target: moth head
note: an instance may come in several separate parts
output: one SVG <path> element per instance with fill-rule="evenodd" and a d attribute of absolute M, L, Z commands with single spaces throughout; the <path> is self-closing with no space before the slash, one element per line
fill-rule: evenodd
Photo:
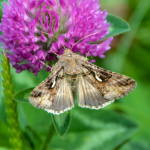
<path fill-rule="evenodd" d="M 65 49 L 62 55 L 57 55 L 57 58 L 61 60 L 62 58 L 62 61 L 64 56 L 71 56 L 72 50 L 65 48 Z M 71 55 L 69 55 L 69 54 L 70 54 Z"/>
<path fill-rule="evenodd" d="M 70 49 L 66 49 L 65 48 L 64 53 L 72 53 L 72 50 Z"/>

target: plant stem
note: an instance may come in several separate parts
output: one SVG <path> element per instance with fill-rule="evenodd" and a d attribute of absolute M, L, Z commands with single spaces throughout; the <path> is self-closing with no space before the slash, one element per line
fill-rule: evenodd
<path fill-rule="evenodd" d="M 53 123 L 52 123 L 49 130 L 46 138 L 44 142 L 41 150 L 46 150 L 48 147 L 49 142 L 50 143 L 55 132 L 55 129 Z"/>
<path fill-rule="evenodd" d="M 18 118 L 17 108 L 17 104 L 14 100 L 13 102 L 14 90 L 14 86 L 12 82 L 12 78 L 10 73 L 10 69 L 9 60 L 7 57 L 7 56 L 6 52 L 3 52 L 2 59 L 3 59 L 2 66 L 3 70 L 2 73 L 3 79 L 3 83 L 5 99 L 6 110 L 7 118 L 7 122 L 9 127 L 10 139 L 9 138 L 10 146 L 11 144 L 13 150 L 22 150 L 22 142 L 20 138 L 20 132 Z"/>

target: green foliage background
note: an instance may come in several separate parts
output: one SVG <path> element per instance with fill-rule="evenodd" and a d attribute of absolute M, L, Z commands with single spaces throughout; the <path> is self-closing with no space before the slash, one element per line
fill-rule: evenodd
<path fill-rule="evenodd" d="M 117 15 L 128 21 L 131 27 L 131 30 L 125 34 L 115 37 L 112 43 L 112 49 L 106 53 L 106 59 L 101 59 L 97 58 L 96 65 L 100 66 L 106 69 L 130 76 L 137 81 L 138 86 L 133 92 L 126 97 L 101 110 L 93 110 L 80 108 L 77 106 L 71 110 L 72 116 L 72 121 L 68 133 L 61 139 L 56 132 L 49 146 L 50 149 L 81 150 L 100 150 L 98 149 L 107 150 L 150 150 L 150 95 L 149 97 L 150 89 L 150 60 L 149 62 L 150 54 L 150 16 L 149 18 L 150 10 L 150 1 L 146 0 L 101 0 L 101 10 L 106 9 L 110 13 Z M 39 148 L 49 129 L 52 122 L 51 115 L 42 110 L 35 109 L 29 103 L 18 103 L 19 122 L 22 131 L 23 147 L 28 150 L 33 149 L 39 149 Z M 44 79 L 48 76 L 48 73 L 41 71 L 36 78 L 33 74 L 32 74 L 25 71 L 16 75 L 14 68 L 11 70 L 16 92 L 23 89 L 36 86 Z M 9 142 L 9 135 L 7 126 L 3 92 L 2 83 L 2 78 L 0 75 L 0 146 L 0 150 L 7 150 L 11 149 Z M 0 1 L 0 7 L 2 6 Z"/>

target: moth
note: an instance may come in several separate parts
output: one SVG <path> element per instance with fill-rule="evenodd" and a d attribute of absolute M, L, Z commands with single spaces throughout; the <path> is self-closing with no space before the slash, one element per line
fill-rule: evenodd
<path fill-rule="evenodd" d="M 50 75 L 31 92 L 29 99 L 30 103 L 35 107 L 46 110 L 48 112 L 54 114 L 59 114 L 71 109 L 74 107 L 74 102 L 75 96 L 77 93 L 78 101 L 78 106 L 82 107 L 94 109 L 99 109 L 104 107 L 110 104 L 116 100 L 122 98 L 131 92 L 136 86 L 136 82 L 132 79 L 124 75 L 109 71 L 99 67 L 89 62 L 88 62 L 87 58 L 78 54 L 74 53 L 69 49 L 65 49 L 64 53 L 59 57 L 58 61 L 52 69 L 52 71 Z"/>

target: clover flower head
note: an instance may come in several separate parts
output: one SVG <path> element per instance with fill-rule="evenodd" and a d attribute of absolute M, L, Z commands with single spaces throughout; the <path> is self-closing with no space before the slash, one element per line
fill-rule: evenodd
<path fill-rule="evenodd" d="M 104 52 L 110 49 L 110 44 L 112 40 L 112 37 L 104 41 L 99 44 L 90 44 L 90 42 L 98 41 L 105 38 L 105 36 L 109 33 L 108 29 L 110 25 L 106 20 L 107 14 L 106 10 L 100 12 L 99 0 L 39 0 L 9 0 L 9 4 L 4 3 L 3 14 L 0 26 L 0 31 L 4 34 L 0 35 L 0 40 L 3 45 L 3 49 L 8 50 L 7 56 L 8 56 L 12 65 L 16 70 L 17 74 L 18 73 L 24 70 L 32 71 L 36 75 L 42 68 L 43 70 L 43 65 L 40 61 L 50 64 L 56 57 L 54 53 L 60 55 L 64 52 L 64 47 L 71 48 L 73 52 L 78 52 L 82 54 L 88 54 L 88 56 L 98 56 L 104 59 Z M 73 45 L 79 40 L 84 37 L 86 37 L 78 43 L 72 48 Z M 94 34 L 88 37 L 89 34 Z"/>

